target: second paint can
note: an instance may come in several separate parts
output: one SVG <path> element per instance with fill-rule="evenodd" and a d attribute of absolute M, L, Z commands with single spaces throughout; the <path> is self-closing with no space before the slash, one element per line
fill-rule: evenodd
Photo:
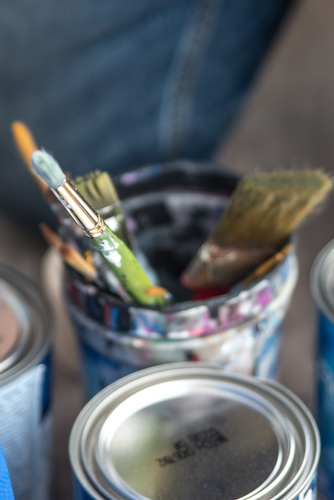
<path fill-rule="evenodd" d="M 324 247 L 317 257 L 313 265 L 311 273 L 311 284 L 312 294 L 317 307 L 317 316 L 316 341 L 317 345 L 316 366 L 316 390 L 315 411 L 320 433 L 322 449 L 319 468 L 319 492 L 328 500 L 334 500 L 334 239 Z"/>
<path fill-rule="evenodd" d="M 216 367 L 200 363 L 177 363 L 143 370 L 117 381 L 102 391 L 87 404 L 79 415 L 72 430 L 70 441 L 70 458 L 74 476 L 75 500 L 168 500 L 172 499 L 193 500 L 234 500 L 243 498 L 249 500 L 316 500 L 316 478 L 320 447 L 317 428 L 309 411 L 293 394 L 275 382 L 228 374 Z"/>
<path fill-rule="evenodd" d="M 0 444 L 5 456 L 14 492 L 15 500 L 47 500 L 49 492 L 51 469 L 52 416 L 51 399 L 51 351 L 53 331 L 53 325 L 50 308 L 39 287 L 16 271 L 0 264 Z"/>

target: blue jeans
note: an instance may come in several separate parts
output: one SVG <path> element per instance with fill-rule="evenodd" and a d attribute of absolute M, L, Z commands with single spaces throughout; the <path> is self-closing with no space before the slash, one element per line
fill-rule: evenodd
<path fill-rule="evenodd" d="M 14 120 L 22 120 L 30 127 L 39 145 L 53 153 L 64 170 L 75 176 L 97 169 L 109 171 L 112 175 L 144 164 L 182 158 L 209 161 L 241 105 L 260 62 L 292 0 L 28 0 L 0 0 L 0 208 L 29 222 L 50 221 L 52 217 L 46 204 L 15 151 L 9 125 Z"/>

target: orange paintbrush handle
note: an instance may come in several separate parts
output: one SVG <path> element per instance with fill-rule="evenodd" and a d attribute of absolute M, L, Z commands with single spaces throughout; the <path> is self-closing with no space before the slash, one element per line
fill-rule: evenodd
<path fill-rule="evenodd" d="M 48 244 L 58 250 L 63 244 L 63 242 L 59 236 L 48 226 L 44 223 L 39 223 L 39 227 L 44 238 Z"/>
<path fill-rule="evenodd" d="M 282 260 L 284 256 L 292 250 L 293 245 L 289 243 L 286 245 L 279 251 L 255 269 L 248 277 L 243 280 L 242 285 L 246 286 L 254 281 L 268 273 L 272 268 Z"/>
<path fill-rule="evenodd" d="M 50 192 L 49 186 L 35 174 L 32 168 L 31 159 L 31 154 L 38 149 L 33 137 L 28 127 L 24 123 L 19 121 L 16 121 L 12 123 L 11 127 L 16 146 L 25 164 L 43 193 L 46 194 Z"/>
<path fill-rule="evenodd" d="M 50 228 L 44 223 L 41 223 L 39 226 L 43 236 L 48 244 L 57 250 L 60 254 L 65 262 L 73 268 L 90 281 L 94 280 L 97 274 L 96 269 L 93 263 L 89 261 L 78 252 L 74 248 L 67 244 L 63 242 L 59 236 Z"/>
<path fill-rule="evenodd" d="M 97 272 L 95 267 L 90 263 L 78 252 L 74 248 L 67 244 L 63 243 L 59 250 L 60 254 L 65 262 L 88 280 L 90 281 L 94 281 L 96 277 Z"/>

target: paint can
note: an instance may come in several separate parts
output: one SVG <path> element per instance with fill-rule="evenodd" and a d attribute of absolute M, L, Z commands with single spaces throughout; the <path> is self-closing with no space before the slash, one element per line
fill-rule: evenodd
<path fill-rule="evenodd" d="M 169 499 L 173 498 L 211 500 L 246 498 L 250 500 L 316 500 L 316 475 L 320 449 L 318 431 L 310 412 L 292 393 L 276 382 L 226 373 L 220 368 L 201 363 L 189 363 L 171 364 L 142 370 L 113 383 L 88 402 L 77 418 L 72 429 L 69 450 L 74 479 L 75 500 Z"/>
<path fill-rule="evenodd" d="M 328 500 L 334 499 L 334 239 L 323 248 L 316 258 L 311 271 L 311 288 L 313 297 L 317 307 L 317 346 L 316 369 L 316 398 L 315 411 L 321 438 L 322 448 L 319 469 L 319 491 Z"/>
<path fill-rule="evenodd" d="M 5 500 L 14 500 L 13 492 L 9 475 L 8 470 L 3 453 L 3 452 L 0 446 L 0 498 L 2 498 Z"/>
<path fill-rule="evenodd" d="M 298 272 L 297 260 L 294 247 L 277 266 L 264 276 L 247 286 L 234 288 L 228 293 L 204 300 L 193 301 L 189 291 L 182 288 L 179 282 L 179 275 L 201 245 L 227 205 L 231 194 L 240 178 L 214 165 L 204 165 L 187 162 L 177 162 L 169 164 L 150 166 L 126 173 L 114 179 L 130 226 L 141 248 L 161 278 L 161 284 L 171 291 L 177 300 L 173 304 L 159 308 L 152 308 L 131 304 L 127 304 L 87 283 L 71 269 L 66 268 L 64 287 L 68 311 L 74 325 L 80 348 L 85 385 L 88 399 L 115 380 L 136 370 L 159 364 L 187 361 L 203 361 L 218 364 L 228 371 L 276 378 L 283 322 L 296 283 Z"/>
<path fill-rule="evenodd" d="M 16 271 L 4 265 L 0 265 L 0 316 L 1 320 L 0 335 L 0 444 L 4 453 L 16 500 L 46 500 L 49 496 L 49 487 L 51 471 L 51 439 L 52 431 L 50 374 L 51 362 L 52 322 L 50 308 L 38 286 Z"/>

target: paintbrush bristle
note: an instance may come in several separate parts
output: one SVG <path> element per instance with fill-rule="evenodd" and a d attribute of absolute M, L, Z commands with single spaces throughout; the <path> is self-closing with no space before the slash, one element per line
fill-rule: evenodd
<path fill-rule="evenodd" d="M 64 182 L 66 180 L 65 175 L 61 168 L 57 162 L 50 154 L 45 151 L 37 150 L 32 153 L 31 158 L 33 168 L 35 173 L 52 189 L 56 189 L 60 187 Z"/>
<path fill-rule="evenodd" d="M 110 177 L 108 172 L 101 172 L 97 170 L 84 176 L 77 177 L 74 182 L 74 185 L 87 201 L 96 209 L 100 209 L 112 205 L 119 200 L 116 190 Z"/>
<path fill-rule="evenodd" d="M 38 149 L 32 134 L 27 126 L 23 123 L 19 121 L 16 121 L 12 123 L 11 127 L 16 146 L 23 160 L 29 171 L 33 176 L 36 182 L 43 193 L 47 198 L 51 194 L 49 186 L 37 176 L 33 169 L 31 159 L 31 154 Z"/>
<path fill-rule="evenodd" d="M 287 171 L 268 173 L 260 173 L 251 175 L 242 179 L 232 195 L 229 205 L 209 238 L 213 242 L 220 246 L 238 244 L 249 244 L 261 246 L 269 245 L 274 246 L 280 243 L 294 231 L 311 211 L 324 199 L 332 187 L 332 181 L 326 174 L 319 170 L 306 170 L 302 171 Z"/>

